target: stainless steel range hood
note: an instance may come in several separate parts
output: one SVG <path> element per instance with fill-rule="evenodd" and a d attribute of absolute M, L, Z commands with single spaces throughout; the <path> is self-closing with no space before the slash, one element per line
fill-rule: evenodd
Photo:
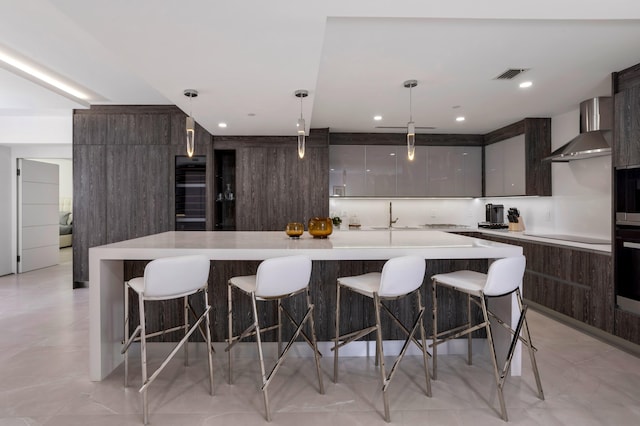
<path fill-rule="evenodd" d="M 553 152 L 550 156 L 543 159 L 543 161 L 564 162 L 607 155 L 611 155 L 611 130 L 613 122 L 612 117 L 612 102 L 611 97 L 598 97 L 581 102 L 580 107 L 580 134 L 566 144 Z"/>

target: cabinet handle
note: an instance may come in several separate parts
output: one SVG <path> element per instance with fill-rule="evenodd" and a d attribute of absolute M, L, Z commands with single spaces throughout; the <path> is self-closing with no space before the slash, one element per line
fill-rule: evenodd
<path fill-rule="evenodd" d="M 623 243 L 623 247 L 627 248 L 636 249 L 640 249 L 640 243 L 624 242 Z"/>

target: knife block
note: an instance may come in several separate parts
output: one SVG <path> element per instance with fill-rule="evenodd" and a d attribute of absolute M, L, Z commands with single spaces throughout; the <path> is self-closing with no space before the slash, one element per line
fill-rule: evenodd
<path fill-rule="evenodd" d="M 514 232 L 521 232 L 525 230 L 524 222 L 522 217 L 520 216 L 517 223 L 511 223 L 510 221 L 509 225 L 508 230 Z"/>

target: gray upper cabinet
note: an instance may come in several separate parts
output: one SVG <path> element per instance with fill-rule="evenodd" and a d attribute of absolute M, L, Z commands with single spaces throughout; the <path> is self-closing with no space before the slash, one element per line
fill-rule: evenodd
<path fill-rule="evenodd" d="M 429 196 L 478 197 L 482 192 L 482 147 L 448 146 L 434 146 L 428 147 L 427 176 L 427 192 Z"/>
<path fill-rule="evenodd" d="M 463 146 L 417 146 L 413 162 L 408 160 L 406 146 L 368 145 L 331 145 L 330 150 L 330 195 L 335 196 L 402 197 L 461 197 L 482 196 L 482 148 Z"/>
<path fill-rule="evenodd" d="M 332 196 L 361 196 L 365 194 L 365 146 L 361 145 L 337 145 L 335 146 L 330 146 L 329 152 L 330 178 L 330 183 L 329 194 Z"/>
<path fill-rule="evenodd" d="M 485 149 L 485 192 L 486 196 L 504 196 L 525 195 L 526 190 L 525 141 L 525 135 L 523 134 L 486 146 Z"/>

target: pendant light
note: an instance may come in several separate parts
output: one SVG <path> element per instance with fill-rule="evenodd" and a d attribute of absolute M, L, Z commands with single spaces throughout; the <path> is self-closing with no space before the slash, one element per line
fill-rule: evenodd
<path fill-rule="evenodd" d="M 407 146 L 408 160 L 413 161 L 415 153 L 415 124 L 412 117 L 412 88 L 417 86 L 417 80 L 408 80 L 403 83 L 405 88 L 409 88 L 409 95 L 410 99 L 409 106 L 410 114 L 409 121 L 407 125 Z"/>
<path fill-rule="evenodd" d="M 186 119 L 186 133 L 187 153 L 188 157 L 192 157 L 194 153 L 195 147 L 195 122 L 192 116 L 191 104 L 192 98 L 199 96 L 197 90 L 191 89 L 187 89 L 183 92 L 185 96 L 189 97 L 189 102 L 190 110 L 189 115 Z"/>
<path fill-rule="evenodd" d="M 305 146 L 306 130 L 305 121 L 303 117 L 302 102 L 303 98 L 308 96 L 308 90 L 296 90 L 294 93 L 296 97 L 300 98 L 300 108 L 301 110 L 300 117 L 297 122 L 297 137 L 298 155 L 301 160 L 305 154 Z"/>

